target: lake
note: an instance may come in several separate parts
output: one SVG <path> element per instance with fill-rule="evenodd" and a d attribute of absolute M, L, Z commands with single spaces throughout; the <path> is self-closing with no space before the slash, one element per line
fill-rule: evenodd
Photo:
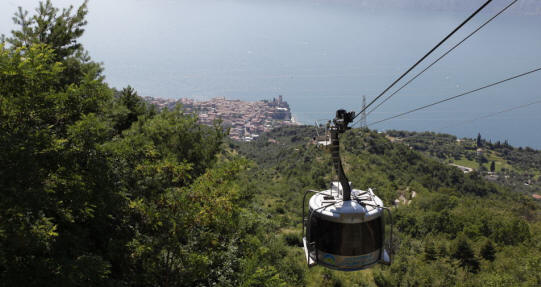
<path fill-rule="evenodd" d="M 275 97 L 280 94 L 288 101 L 297 120 L 307 124 L 332 118 L 336 109 L 360 110 L 363 94 L 370 101 L 469 15 L 472 9 L 459 12 L 380 9 L 365 9 L 338 4 L 325 4 L 315 1 L 178 1 L 122 0 L 108 1 L 92 0 L 90 4 L 89 23 L 82 41 L 94 60 L 104 63 L 107 80 L 113 87 L 121 88 L 129 84 L 136 88 L 141 96 L 172 98 L 186 97 L 204 99 L 222 96 L 227 98 L 253 101 Z M 541 66 L 541 17 L 506 12 L 458 48 L 368 117 L 369 123 L 422 105 L 494 82 Z M 507 141 L 514 145 L 541 148 L 541 104 L 536 105 L 466 124 L 458 124 L 462 121 L 541 99 L 541 72 L 419 112 L 370 127 L 377 129 L 427 130 L 450 133 L 462 137 L 475 137 L 479 131 L 487 139 Z M 36 1 L 26 0 L 17 2 L 8 0 L 0 4 L 0 33 L 8 33 L 13 27 L 9 18 L 20 4 L 31 10 Z M 435 59 L 492 15 L 492 11 L 482 13 L 467 25 L 429 59 Z M 502 7 L 509 1 L 492 1 L 494 7 Z M 58 6 L 82 1 L 53 1 Z"/>

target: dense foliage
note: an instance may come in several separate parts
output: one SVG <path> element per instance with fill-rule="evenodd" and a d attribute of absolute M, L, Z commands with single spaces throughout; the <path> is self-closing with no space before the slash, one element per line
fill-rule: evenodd
<path fill-rule="evenodd" d="M 198 125 L 195 116 L 186 115 L 179 109 L 158 113 L 141 99 L 130 86 L 118 92 L 110 89 L 104 81 L 101 65 L 90 61 L 77 39 L 83 32 L 86 2 L 75 12 L 70 8 L 60 12 L 48 1 L 41 4 L 32 17 L 20 9 L 14 20 L 21 27 L 0 46 L 0 260 L 0 286 L 128 285 L 190 286 L 199 285 L 236 285 L 243 251 L 243 224 L 249 229 L 251 217 L 242 208 L 251 197 L 249 186 L 243 185 L 239 175 L 250 165 L 244 160 L 230 155 L 221 148 L 224 132 L 220 126 L 210 127 Z"/>

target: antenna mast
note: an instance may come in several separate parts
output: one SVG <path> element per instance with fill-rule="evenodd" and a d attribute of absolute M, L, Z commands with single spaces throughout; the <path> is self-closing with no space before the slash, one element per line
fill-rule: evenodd
<path fill-rule="evenodd" d="M 366 97 L 367 96 L 363 95 L 362 104 L 360 124 L 361 128 L 366 128 L 367 126 L 367 122 L 366 105 Z"/>

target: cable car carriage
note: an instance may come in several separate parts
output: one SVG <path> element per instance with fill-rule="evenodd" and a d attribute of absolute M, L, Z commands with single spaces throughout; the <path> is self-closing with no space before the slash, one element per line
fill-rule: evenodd
<path fill-rule="evenodd" d="M 348 129 L 347 125 L 354 119 L 354 112 L 347 113 L 343 110 L 338 110 L 333 121 L 334 125 L 331 129 L 331 143 L 330 147 L 333 164 L 340 182 L 332 182 L 331 189 L 319 192 L 309 190 L 304 194 L 303 203 L 303 240 L 304 250 L 308 266 L 321 265 L 328 268 L 345 271 L 353 271 L 365 269 L 379 263 L 390 265 L 391 261 L 390 253 L 385 247 L 385 211 L 388 212 L 391 227 L 390 231 L 389 242 L 392 242 L 392 218 L 389 209 L 385 208 L 381 199 L 377 197 L 371 189 L 367 191 L 351 189 L 351 185 L 344 173 L 339 154 L 339 134 Z M 309 199 L 308 214 L 305 214 L 306 195 L 311 192 L 317 193 Z"/>

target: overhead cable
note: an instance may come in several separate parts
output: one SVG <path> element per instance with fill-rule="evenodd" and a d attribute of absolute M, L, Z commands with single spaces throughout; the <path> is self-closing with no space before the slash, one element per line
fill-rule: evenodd
<path fill-rule="evenodd" d="M 482 119 L 488 118 L 505 113 L 524 108 L 534 105 L 539 104 L 541 104 L 541 100 L 537 100 L 537 101 L 532 102 L 513 107 L 496 112 L 488 114 L 471 119 L 441 127 L 442 128 L 435 129 L 435 131 L 446 129 L 458 126 L 464 124 L 468 124 L 476 121 Z M 399 138 L 401 140 L 402 140 L 419 137 L 426 135 L 426 131 L 422 133 L 416 133 L 413 135 L 408 136 Z"/>
<path fill-rule="evenodd" d="M 429 69 L 447 55 L 460 45 L 467 40 L 476 33 L 493 20 L 500 15 L 519 0 L 514 0 L 508 5 L 500 11 L 495 15 L 485 22 L 475 30 L 466 37 L 451 48 L 441 56 L 420 72 L 407 82 L 377 105 L 373 109 L 369 111 L 367 115 L 369 115 L 377 109 L 392 97 L 399 92 L 422 74 Z"/>
<path fill-rule="evenodd" d="M 496 112 L 488 114 L 471 119 L 454 124 L 443 127 L 442 129 L 453 127 L 464 124 L 468 124 L 476 121 L 482 119 L 488 118 L 505 113 L 506 113 L 519 109 L 525 108 L 533 105 L 540 104 L 541 104 L 541 99 L 536 101 L 509 108 Z"/>
<path fill-rule="evenodd" d="M 382 92 L 375 98 L 354 117 L 353 120 L 366 110 L 380 98 L 390 89 L 416 67 L 431 54 L 445 42 L 461 28 L 488 5 L 493 0 L 488 0 L 479 8 L 471 15 L 458 26 L 449 34 L 419 60 L 404 73 Z"/>
<path fill-rule="evenodd" d="M 443 103 L 457 98 L 465 96 L 484 89 L 501 84 L 508 81 L 525 76 L 538 71 L 541 70 L 541 67 L 540 67 L 521 74 L 516 75 L 494 83 L 472 90 L 462 93 L 458 95 L 454 96 L 429 104 L 413 109 L 409 111 L 398 114 L 369 124 L 370 126 L 384 122 L 393 119 L 415 112 L 421 110 Z"/>

